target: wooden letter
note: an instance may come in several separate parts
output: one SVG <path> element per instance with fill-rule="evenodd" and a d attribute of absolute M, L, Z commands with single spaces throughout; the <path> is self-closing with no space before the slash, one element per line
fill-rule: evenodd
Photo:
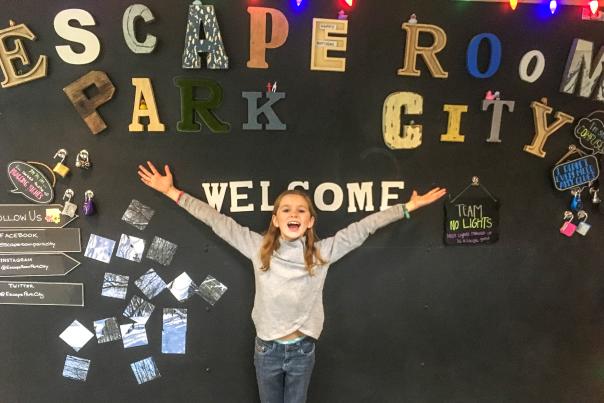
<path fill-rule="evenodd" d="M 189 69 L 196 69 L 201 68 L 201 59 L 198 53 L 207 53 L 206 64 L 208 69 L 228 69 L 228 58 L 225 51 L 221 36 L 220 30 L 213 5 L 203 6 L 200 0 L 195 0 L 189 7 L 189 11 L 183 56 L 182 68 Z M 204 35 L 206 39 L 200 40 L 200 25 L 203 24 Z"/>
<path fill-rule="evenodd" d="M 266 49 L 274 49 L 280 47 L 285 43 L 288 36 L 289 25 L 286 17 L 282 12 L 274 8 L 254 7 L 248 7 L 247 10 L 250 15 L 250 58 L 247 64 L 247 68 L 269 68 L 266 59 Z M 268 16 L 270 14 L 272 28 L 269 42 L 266 42 L 266 28 Z"/>
<path fill-rule="evenodd" d="M 13 59 L 18 59 L 23 66 L 29 66 L 30 64 L 28 56 L 20 39 L 14 39 L 14 48 L 7 49 L 5 40 L 10 37 L 19 37 L 31 40 L 35 40 L 35 36 L 25 24 L 12 25 L 7 28 L 0 30 L 0 66 L 5 79 L 1 83 L 2 88 L 6 88 L 18 85 L 34 80 L 45 77 L 47 70 L 47 56 L 41 55 L 36 64 L 31 68 L 29 72 L 22 74 L 18 74 L 13 63 Z"/>
<path fill-rule="evenodd" d="M 213 133 L 226 133 L 231 129 L 228 123 L 220 121 L 212 111 L 211 109 L 218 107 L 221 104 L 223 91 L 221 86 L 215 81 L 210 79 L 193 79 L 181 77 L 174 78 L 175 86 L 180 87 L 181 101 L 181 119 L 177 124 L 177 131 L 182 132 L 197 132 L 201 131 L 201 126 L 194 120 L 194 113 L 196 112 Z M 203 87 L 210 93 L 209 98 L 205 100 L 195 100 L 193 97 L 195 87 Z"/>
<path fill-rule="evenodd" d="M 132 78 L 132 83 L 135 87 L 135 97 L 133 110 L 132 121 L 129 127 L 129 132 L 140 132 L 144 130 L 144 126 L 140 122 L 140 117 L 148 117 L 149 119 L 148 131 L 153 132 L 161 132 L 165 131 L 165 126 L 160 121 L 152 85 L 149 78 Z"/>
<path fill-rule="evenodd" d="M 346 59 L 338 57 L 328 57 L 328 51 L 346 51 L 347 47 L 347 38 L 343 37 L 331 36 L 330 34 L 346 35 L 348 30 L 348 20 L 327 19 L 313 18 L 313 25 L 310 70 L 345 72 Z"/>
<path fill-rule="evenodd" d="M 81 53 L 74 52 L 69 45 L 55 46 L 56 50 L 61 59 L 67 63 L 77 65 L 87 64 L 93 62 L 100 55 L 100 43 L 95 34 L 86 30 L 68 25 L 70 21 L 75 20 L 82 26 L 94 26 L 95 22 L 93 16 L 85 10 L 79 9 L 68 9 L 60 12 L 55 16 L 54 23 L 54 28 L 58 35 L 64 39 L 84 45 L 84 51 Z"/>
<path fill-rule="evenodd" d="M 423 97 L 418 94 L 410 92 L 397 92 L 389 95 L 384 102 L 383 109 L 383 138 L 386 145 L 391 149 L 411 149 L 419 147 L 422 142 L 422 125 L 410 124 L 412 125 L 403 125 L 402 135 L 401 132 L 401 111 L 403 107 L 405 111 L 405 115 L 421 115 L 423 112 Z"/>
<path fill-rule="evenodd" d="M 482 110 L 484 111 L 488 110 L 489 106 L 493 104 L 493 112 L 490 135 L 486 141 L 492 143 L 500 143 L 501 141 L 499 136 L 500 132 L 501 122 L 503 109 L 504 105 L 510 112 L 514 112 L 515 101 L 508 101 L 496 99 L 497 100 L 483 100 L 482 105 Z"/>
<path fill-rule="evenodd" d="M 242 92 L 242 97 L 247 99 L 248 103 L 248 121 L 242 125 L 243 130 L 261 130 L 262 126 L 258 121 L 258 117 L 263 113 L 268 122 L 265 126 L 266 130 L 286 130 L 286 125 L 282 123 L 272 108 L 272 105 L 281 99 L 284 99 L 287 95 L 283 92 L 267 92 L 265 93 L 268 100 L 262 107 L 258 108 L 258 100 L 263 97 L 261 92 Z"/>
<path fill-rule="evenodd" d="M 448 72 L 445 72 L 436 57 L 436 53 L 438 53 L 445 48 L 447 41 L 447 37 L 445 31 L 441 28 L 437 26 L 425 24 L 413 24 L 405 23 L 401 26 L 407 33 L 407 37 L 405 50 L 404 65 L 402 69 L 398 69 L 397 74 L 408 76 L 420 76 L 421 72 L 416 69 L 417 57 L 420 54 L 428 67 L 433 77 L 440 78 L 448 78 Z M 434 39 L 433 45 L 426 47 L 419 46 L 419 34 L 423 32 L 431 34 Z"/>
<path fill-rule="evenodd" d="M 604 49 L 602 46 L 594 60 L 593 55 L 593 51 L 594 43 L 580 39 L 574 39 L 567 61 L 560 89 L 561 93 L 574 94 L 578 91 L 579 97 L 589 98 L 593 96 L 593 100 L 604 101 L 604 76 L 603 78 Z"/>
<path fill-rule="evenodd" d="M 122 22 L 123 34 L 127 46 L 136 54 L 146 54 L 151 53 L 155 48 L 157 43 L 157 39 L 154 35 L 147 34 L 145 38 L 144 42 L 140 42 L 136 39 L 135 26 L 137 20 L 142 19 L 147 23 L 155 21 L 155 19 L 151 11 L 147 6 L 139 4 L 133 4 L 127 8 L 123 16 Z"/>
<path fill-rule="evenodd" d="M 553 108 L 547 105 L 547 99 L 543 98 L 542 103 L 535 101 L 531 103 L 531 107 L 533 110 L 535 132 L 532 143 L 523 147 L 523 150 L 536 156 L 544 158 L 546 154 L 543 150 L 543 147 L 548 138 L 556 131 L 566 124 L 574 122 L 574 117 L 562 112 L 556 112 L 555 117 L 556 120 L 549 126 L 547 126 L 547 117 L 553 110 Z"/>
<path fill-rule="evenodd" d="M 545 58 L 542 52 L 537 50 L 533 50 L 528 52 L 523 56 L 519 65 L 519 75 L 522 80 L 527 82 L 532 83 L 538 80 L 541 76 L 544 71 L 545 65 Z M 528 68 L 530 64 L 533 59 L 536 59 L 536 63 L 532 73 L 529 76 L 528 72 Z"/>
<path fill-rule="evenodd" d="M 444 142 L 464 142 L 466 136 L 460 134 L 460 130 L 461 114 L 468 111 L 468 105 L 453 105 L 445 104 L 442 110 L 449 113 L 447 133 L 441 135 L 440 140 Z"/>
<path fill-rule="evenodd" d="M 91 71 L 67 86 L 63 90 L 72 103 L 76 110 L 80 115 L 93 134 L 97 134 L 104 130 L 107 126 L 96 110 L 101 105 L 109 101 L 115 92 L 115 88 L 106 73 L 101 71 Z M 88 99 L 84 91 L 89 87 L 94 85 L 99 92 L 94 96 Z"/>

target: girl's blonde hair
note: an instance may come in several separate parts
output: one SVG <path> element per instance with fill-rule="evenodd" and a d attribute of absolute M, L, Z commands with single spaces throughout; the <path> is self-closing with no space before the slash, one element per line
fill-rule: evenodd
<path fill-rule="evenodd" d="M 279 248 L 280 244 L 280 232 L 279 228 L 275 226 L 271 217 L 269 227 L 265 233 L 260 251 L 260 259 L 262 263 L 261 270 L 266 271 L 270 268 L 270 262 L 273 252 Z M 322 265 L 327 262 L 321 257 L 320 253 L 315 244 L 319 240 L 314 230 L 314 225 L 306 230 L 306 247 L 304 251 L 304 256 L 305 266 L 311 277 L 314 273 L 314 268 L 318 265 Z M 309 196 L 304 192 L 295 189 L 282 192 L 277 198 L 275 202 L 272 214 L 276 215 L 281 202 L 284 196 L 291 195 L 297 195 L 302 197 L 306 201 L 310 214 L 317 222 L 316 211 Z"/>

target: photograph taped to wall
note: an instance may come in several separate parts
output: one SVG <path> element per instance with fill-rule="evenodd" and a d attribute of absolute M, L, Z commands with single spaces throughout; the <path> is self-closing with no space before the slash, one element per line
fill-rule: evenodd
<path fill-rule="evenodd" d="M 106 263 L 110 263 L 111 258 L 115 245 L 115 241 L 110 239 L 106 238 L 93 234 L 91 234 L 84 254 L 87 257 Z"/>
<path fill-rule="evenodd" d="M 142 360 L 135 362 L 131 364 L 131 368 L 136 379 L 139 385 L 140 384 L 147 382 L 160 377 L 161 375 L 152 357 L 149 357 Z"/>
<path fill-rule="evenodd" d="M 86 345 L 91 338 L 95 335 L 78 321 L 76 319 L 58 336 L 77 352 Z"/>
<path fill-rule="evenodd" d="M 152 299 L 167 287 L 166 283 L 159 276 L 153 268 L 144 273 L 141 277 L 135 281 L 135 285 L 144 293 L 147 298 Z"/>
<path fill-rule="evenodd" d="M 140 262 L 142 258 L 145 246 L 145 240 L 140 238 L 135 237 L 124 234 L 122 234 L 120 240 L 117 250 L 116 255 L 118 257 L 137 262 Z"/>
<path fill-rule="evenodd" d="M 164 308 L 163 311 L 162 347 L 162 353 L 167 354 L 185 354 L 186 350 L 187 315 L 187 309 L 169 308 Z"/>
<path fill-rule="evenodd" d="M 176 252 L 177 245 L 160 237 L 155 236 L 147 252 L 146 257 L 159 263 L 165 266 L 169 266 Z"/>
<path fill-rule="evenodd" d="M 122 220 L 128 223 L 136 228 L 140 230 L 144 230 L 146 228 L 154 214 L 155 211 L 151 208 L 145 205 L 137 200 L 133 199 L 127 209 L 122 216 Z"/>
<path fill-rule="evenodd" d="M 101 295 L 108 297 L 120 299 L 125 299 L 127 293 L 129 278 L 129 276 L 121 275 L 116 274 L 107 272 L 104 276 Z"/>
<path fill-rule="evenodd" d="M 129 348 L 139 346 L 147 345 L 148 341 L 145 326 L 144 324 L 137 323 L 128 324 L 120 325 L 120 329 L 124 348 Z"/>
<path fill-rule="evenodd" d="M 140 324 L 145 324 L 150 317 L 155 307 L 153 304 L 135 295 L 132 298 L 130 302 L 123 312 L 123 316 L 132 320 Z"/>
<path fill-rule="evenodd" d="M 209 274 L 196 291 L 196 293 L 202 297 L 208 303 L 213 306 L 221 297 L 227 290 L 227 287 Z"/>
<path fill-rule="evenodd" d="M 66 358 L 62 375 L 64 377 L 80 381 L 86 381 L 91 361 L 87 359 L 77 357 L 69 355 L 67 355 Z"/>
<path fill-rule="evenodd" d="M 197 290 L 197 286 L 185 271 L 182 274 L 175 278 L 172 282 L 167 285 L 170 291 L 175 297 L 178 301 L 183 301 L 187 299 L 193 295 Z"/>
<path fill-rule="evenodd" d="M 121 334 L 116 318 L 112 317 L 105 319 L 94 321 L 94 327 L 97 340 L 99 344 L 113 341 L 121 339 Z"/>

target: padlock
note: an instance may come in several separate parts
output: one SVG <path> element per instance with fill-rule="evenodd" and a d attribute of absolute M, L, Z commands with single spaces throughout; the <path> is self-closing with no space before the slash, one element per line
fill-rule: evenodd
<path fill-rule="evenodd" d="M 76 164 L 75 162 L 76 167 L 84 169 L 90 169 L 91 165 L 92 165 L 90 159 L 88 151 L 84 149 L 79 152 L 76 159 Z"/>
<path fill-rule="evenodd" d="M 77 211 L 77 206 L 76 204 L 71 202 L 71 199 L 74 195 L 74 191 L 71 189 L 67 189 L 64 194 L 63 199 L 65 202 L 61 214 L 69 217 L 72 218 L 74 217 Z"/>
<path fill-rule="evenodd" d="M 566 220 L 562 225 L 560 229 L 560 233 L 568 237 L 572 237 L 577 228 L 577 226 L 571 222 L 573 221 L 574 215 L 571 211 L 566 211 L 564 214 L 564 219 Z"/>
<path fill-rule="evenodd" d="M 591 229 L 591 225 L 587 223 L 586 222 L 588 216 L 586 212 L 582 210 L 577 213 L 577 215 L 580 221 L 581 220 L 577 226 L 576 231 L 578 233 L 583 236 L 586 236 L 587 232 Z"/>
<path fill-rule="evenodd" d="M 70 170 L 70 168 L 63 164 L 67 156 L 67 151 L 64 149 L 59 149 L 53 158 L 60 158 L 61 160 L 57 163 L 53 169 L 53 173 L 54 172 L 64 178 L 69 174 Z"/>
<path fill-rule="evenodd" d="M 89 216 L 93 215 L 95 212 L 95 206 L 93 200 L 94 194 L 91 190 L 87 190 L 85 193 L 85 197 L 83 207 L 83 211 L 84 215 Z"/>

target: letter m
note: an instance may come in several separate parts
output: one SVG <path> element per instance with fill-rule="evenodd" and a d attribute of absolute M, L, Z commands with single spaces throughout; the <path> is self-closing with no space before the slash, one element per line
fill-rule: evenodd
<path fill-rule="evenodd" d="M 589 98 L 593 96 L 593 100 L 604 101 L 604 92 L 602 76 L 604 53 L 604 47 L 601 47 L 596 57 L 593 59 L 593 53 L 594 43 L 589 41 L 575 38 L 568 57 L 565 70 L 560 89 L 561 92 L 569 94 L 578 94 L 580 97 Z M 577 92 L 577 86 L 579 87 Z"/>

